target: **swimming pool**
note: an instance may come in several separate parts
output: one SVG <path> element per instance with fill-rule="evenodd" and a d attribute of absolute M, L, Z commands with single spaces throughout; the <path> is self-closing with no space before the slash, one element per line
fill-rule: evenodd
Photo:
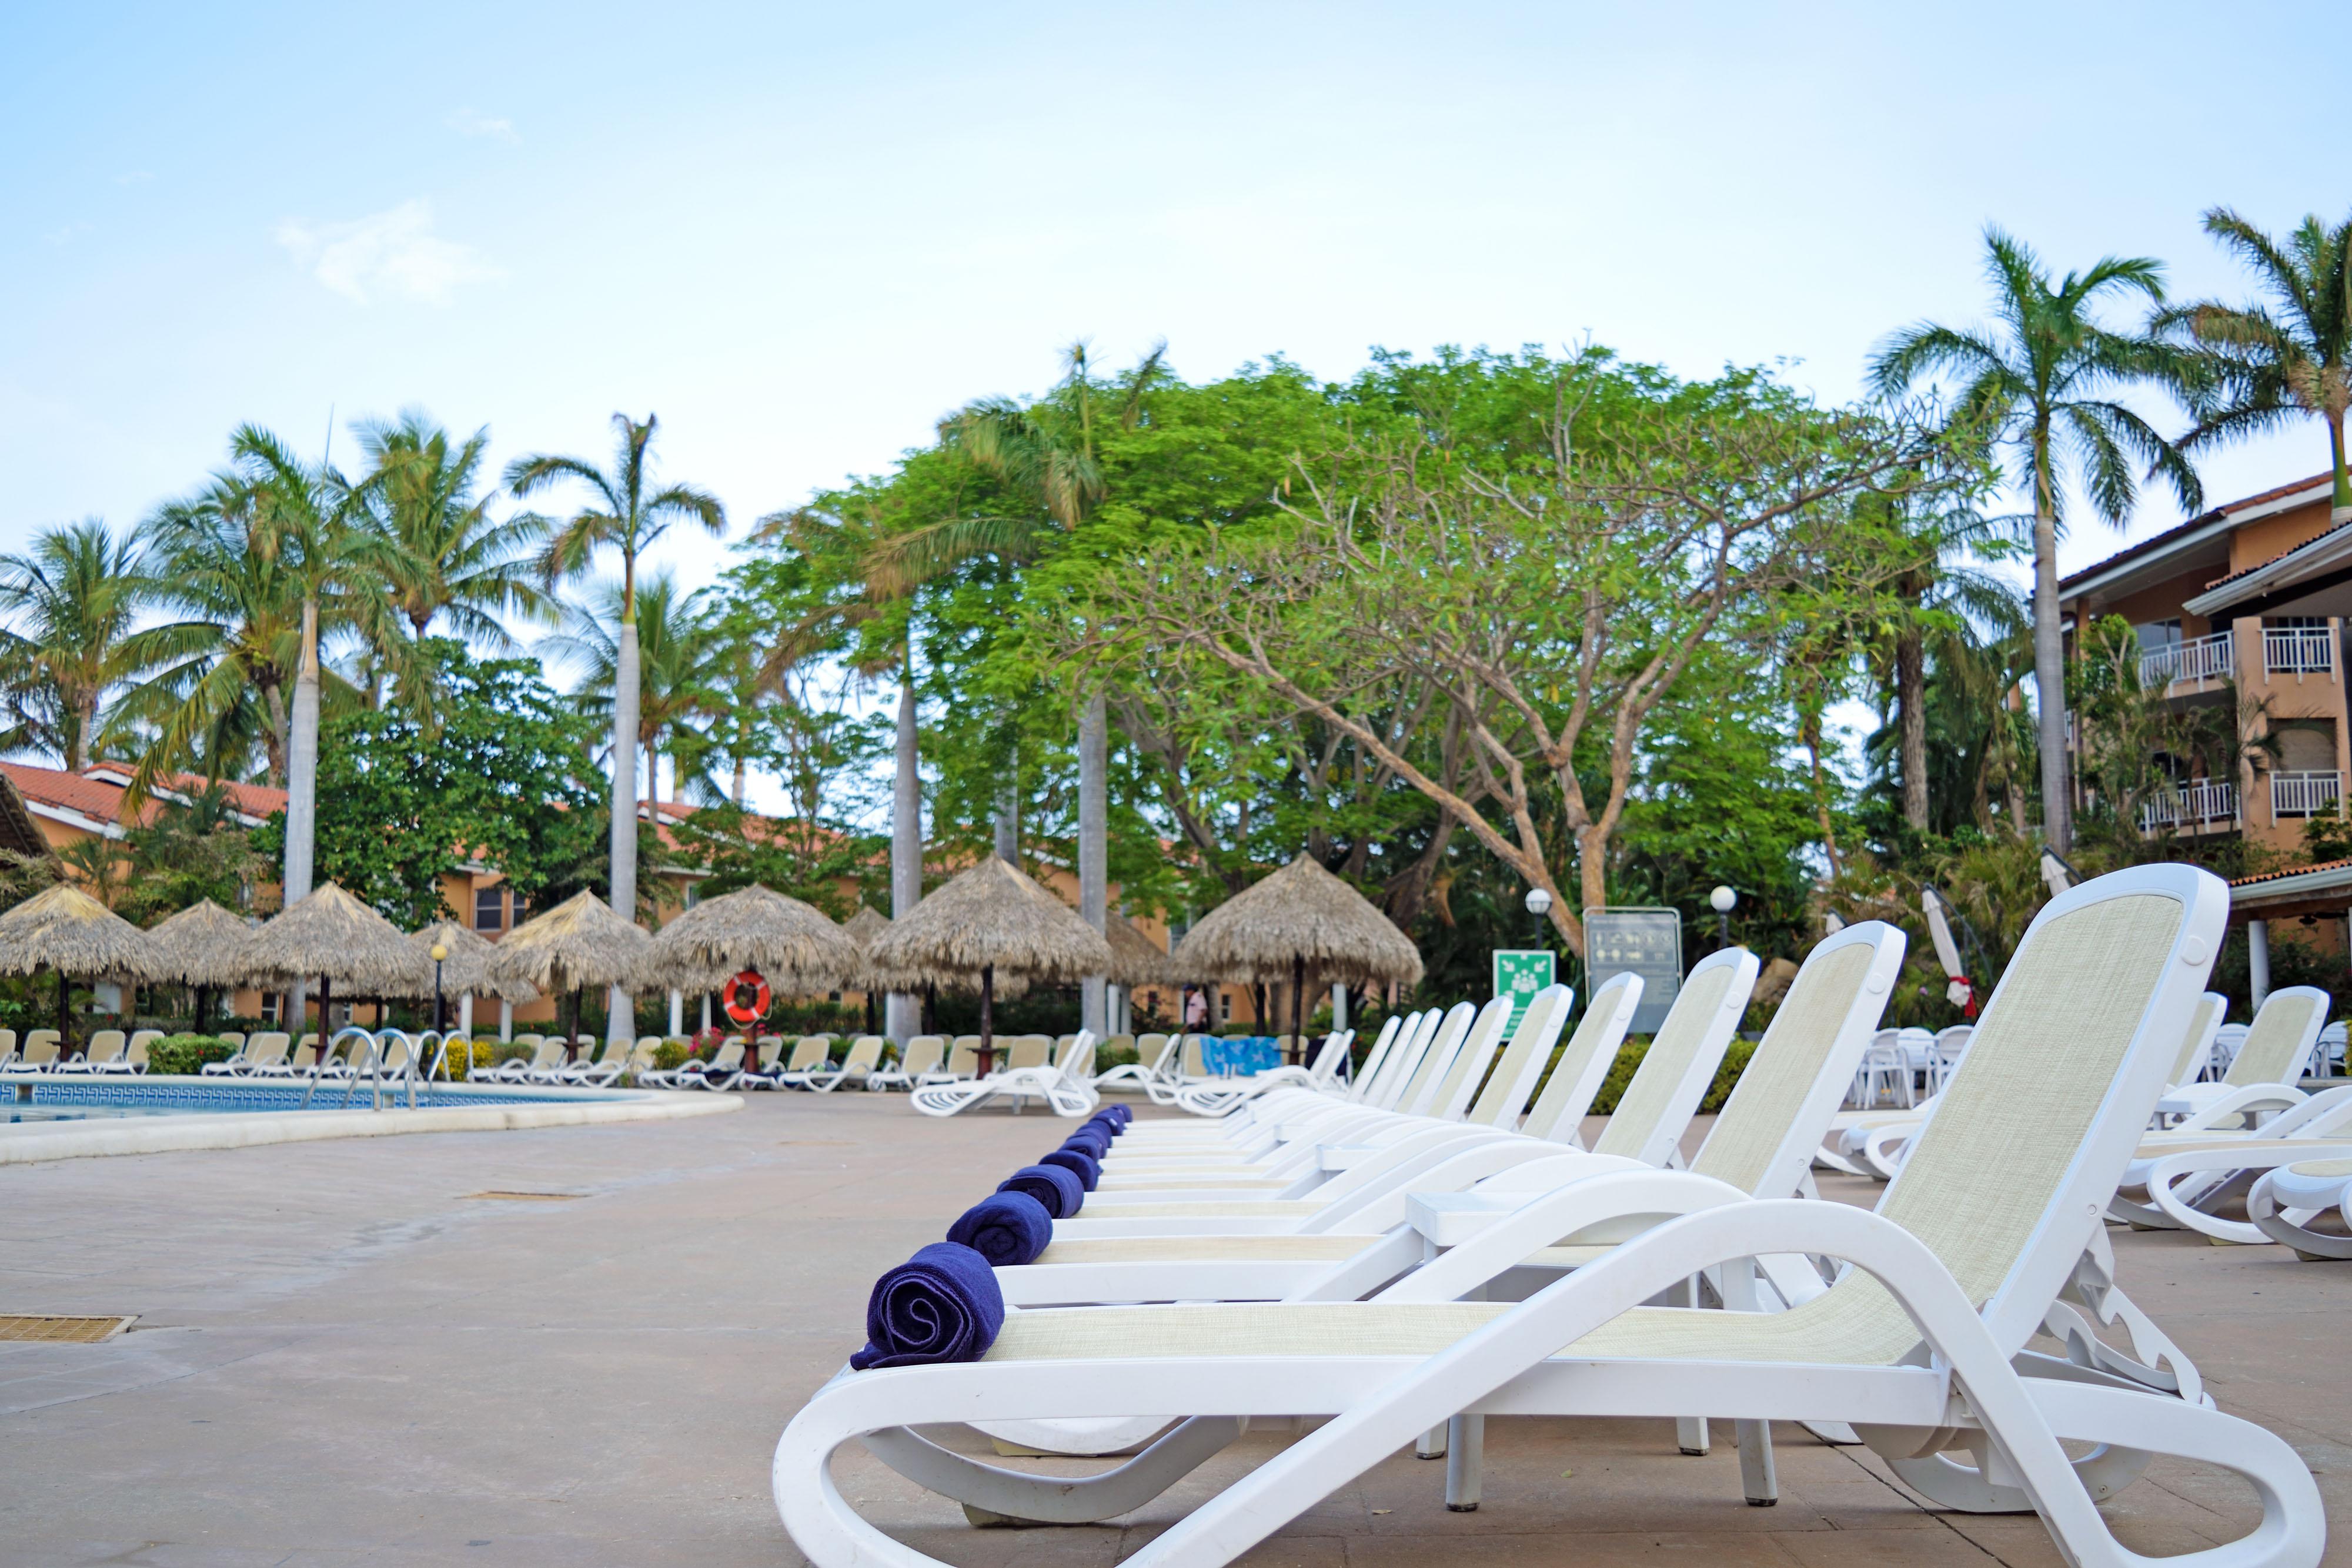
<path fill-rule="evenodd" d="M 252 1081 L 56 1078 L 27 1076 L 0 1080 L 0 1124 L 189 1114 L 225 1114 L 302 1111 L 306 1082 L 299 1080 Z M 471 1085 L 439 1084 L 417 1089 L 418 1109 L 462 1109 L 494 1106 L 550 1105 L 639 1098 L 625 1092 L 588 1091 L 545 1092 Z M 310 1112 L 372 1108 L 371 1085 L 322 1080 L 310 1096 Z M 386 1106 L 407 1107 L 405 1089 L 389 1082 L 384 1086 Z"/>

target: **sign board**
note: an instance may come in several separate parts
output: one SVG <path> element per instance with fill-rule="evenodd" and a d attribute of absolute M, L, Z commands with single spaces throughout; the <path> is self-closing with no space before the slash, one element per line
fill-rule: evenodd
<path fill-rule="evenodd" d="M 1493 950 L 1493 997 L 1509 998 L 1512 1009 L 1503 1034 L 1507 1040 L 1514 1033 L 1535 995 L 1555 982 L 1556 955 L 1549 950 Z"/>
<path fill-rule="evenodd" d="M 1612 907 L 1585 910 L 1587 998 L 1617 974 L 1631 971 L 1643 981 L 1643 996 L 1629 1030 L 1650 1035 L 1661 1025 L 1678 993 L 1683 975 L 1681 948 L 1682 915 L 1673 908 Z"/>

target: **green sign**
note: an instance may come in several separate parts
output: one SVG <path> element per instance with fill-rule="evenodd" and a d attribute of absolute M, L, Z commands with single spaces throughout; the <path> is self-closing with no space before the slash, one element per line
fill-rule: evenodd
<path fill-rule="evenodd" d="M 1556 955 L 1550 950 L 1493 950 L 1493 996 L 1509 998 L 1513 1007 L 1504 1033 L 1507 1039 L 1516 1030 L 1536 994 L 1555 982 Z"/>

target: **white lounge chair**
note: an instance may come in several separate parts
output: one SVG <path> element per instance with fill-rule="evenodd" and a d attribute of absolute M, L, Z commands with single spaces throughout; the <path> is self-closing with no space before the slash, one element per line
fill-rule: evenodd
<path fill-rule="evenodd" d="M 2246 1197 L 2246 1209 L 2252 1225 L 2267 1239 L 2287 1245 L 2305 1261 L 2352 1260 L 2352 1229 L 2347 1229 L 2347 1218 L 2352 1215 L 2352 1141 L 2332 1149 L 2314 1152 L 2259 1176 Z M 2332 1213 L 2336 1223 L 2327 1229 L 2317 1228 L 2319 1222 Z"/>
<path fill-rule="evenodd" d="M 732 1088 L 743 1073 L 749 1043 L 739 1037 L 725 1040 L 709 1060 L 690 1059 L 680 1066 L 671 1077 L 667 1087 L 682 1090 L 694 1089 L 720 1092 Z"/>
<path fill-rule="evenodd" d="M 919 1035 L 909 1038 L 893 1063 L 877 1069 L 867 1076 L 867 1090 L 911 1089 L 939 1069 L 946 1044 L 941 1036 Z"/>
<path fill-rule="evenodd" d="M 81 1054 L 72 1059 L 58 1061 L 51 1071 L 63 1074 L 95 1073 L 110 1070 L 110 1065 L 119 1061 L 125 1048 L 126 1033 L 120 1030 L 100 1030 L 93 1032 Z"/>
<path fill-rule="evenodd" d="M 1110 1068 L 1095 1078 L 1091 1085 L 1098 1094 L 1111 1090 L 1130 1088 L 1148 1092 L 1149 1085 L 1160 1081 L 1164 1073 L 1172 1077 L 1171 1067 L 1181 1040 L 1180 1036 L 1149 1031 L 1136 1038 L 1133 1043 L 1138 1053 L 1138 1061 Z"/>
<path fill-rule="evenodd" d="M 19 1044 L 17 1031 L 12 1029 L 0 1029 L 0 1076 L 16 1070 Z"/>
<path fill-rule="evenodd" d="M 918 1085 L 909 1099 L 918 1113 L 938 1117 L 952 1116 L 1001 1098 L 1012 1101 L 1016 1113 L 1028 1099 L 1043 1100 L 1056 1115 L 1073 1119 L 1087 1116 L 1099 1101 L 1080 1079 L 1065 1075 L 1059 1066 L 1040 1060 L 1038 1064 L 1005 1068 L 981 1079 Z M 1038 1047 L 1050 1051 L 1052 1043 L 1040 1037 L 1018 1037 L 1012 1045 L 1024 1061 Z M 1091 1053 L 1092 1036 L 1082 1031 L 1073 1041 L 1070 1051 Z"/>
<path fill-rule="evenodd" d="M 2305 1096 L 2297 1082 L 2324 1025 L 2332 999 L 2326 992 L 2312 987 L 2294 987 L 2271 993 L 2248 1029 L 2242 1044 L 2220 1082 L 2178 1085 L 2158 1102 L 2160 1113 L 2179 1117 L 2178 1127 L 2193 1130 L 2253 1121 L 2299 1103 Z"/>
<path fill-rule="evenodd" d="M 2098 1231 L 2101 1205 L 2145 1125 L 2224 926 L 2227 890 L 2217 879 L 2180 865 L 2140 866 L 2053 898 L 2021 944 L 1937 1117 L 1874 1213 L 1835 1203 L 1756 1199 L 1692 1173 L 1616 1172 L 1533 1200 L 1369 1301 L 1071 1308 L 1012 1313 L 982 1361 L 838 1375 L 799 1412 L 780 1439 L 772 1473 L 781 1520 L 818 1568 L 932 1563 L 860 1518 L 828 1475 L 831 1454 L 854 1437 L 921 1485 L 1008 1519 L 1083 1522 L 1138 1508 L 1223 1448 L 1249 1416 L 1330 1417 L 1154 1539 L 1139 1560 L 1199 1568 L 1233 1560 L 1438 1423 L 1495 1415 L 1680 1417 L 1704 1409 L 1739 1417 L 1743 1490 L 1753 1502 L 1773 1500 L 1769 1420 L 1850 1421 L 1907 1483 L 1948 1508 L 2038 1512 L 2071 1563 L 2138 1562 L 2115 1541 L 2094 1503 L 2160 1452 L 2228 1469 L 2251 1480 L 2263 1518 L 2249 1537 L 2176 1559 L 2187 1568 L 2311 1568 L 2325 1543 L 2325 1507 L 2306 1466 L 2279 1437 L 2200 1402 L 2114 1380 L 2027 1348 Z M 1130 1416 L 1141 1411 L 1189 1419 L 1132 1461 L 1087 1478 L 1025 1476 L 940 1449 L 914 1430 L 928 1422 Z M 1717 1270 L 1742 1307 L 1747 1260 L 1760 1252 L 1835 1256 L 1854 1265 L 1824 1294 L 1782 1313 L 1676 1312 L 1641 1304 L 1700 1270 Z M 1462 1299 L 1496 1263 L 1533 1242 L 1662 1212 L 1673 1215 L 1598 1262 L 1515 1304 Z"/>
<path fill-rule="evenodd" d="M 151 1029 L 132 1031 L 121 1055 L 108 1061 L 98 1064 L 97 1071 L 102 1073 L 125 1074 L 143 1074 L 147 1071 L 150 1049 L 155 1041 L 163 1038 L 163 1031 Z"/>
<path fill-rule="evenodd" d="M 756 1087 L 806 1089 L 812 1087 L 813 1078 L 819 1074 L 831 1075 L 830 1056 L 832 1037 L 820 1035 L 799 1036 L 781 1070 L 774 1065 L 782 1043 L 779 1037 L 774 1049 L 767 1054 L 766 1062 L 757 1081 Z"/>
<path fill-rule="evenodd" d="M 879 1064 L 885 1042 L 881 1036 L 866 1035 L 855 1039 L 838 1068 L 818 1067 L 808 1074 L 802 1085 L 816 1092 L 832 1092 L 852 1079 L 862 1086 Z"/>

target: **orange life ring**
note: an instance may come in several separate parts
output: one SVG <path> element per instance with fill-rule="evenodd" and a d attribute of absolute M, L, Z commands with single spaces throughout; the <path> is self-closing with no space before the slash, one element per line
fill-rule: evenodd
<path fill-rule="evenodd" d="M 747 968 L 730 978 L 725 986 L 722 998 L 724 1011 L 730 1020 L 741 1027 L 749 1027 L 763 1017 L 769 1009 L 772 999 L 771 987 L 758 971 Z M 748 1006 L 738 999 L 743 988 L 750 988 L 753 994 L 753 1000 Z"/>

